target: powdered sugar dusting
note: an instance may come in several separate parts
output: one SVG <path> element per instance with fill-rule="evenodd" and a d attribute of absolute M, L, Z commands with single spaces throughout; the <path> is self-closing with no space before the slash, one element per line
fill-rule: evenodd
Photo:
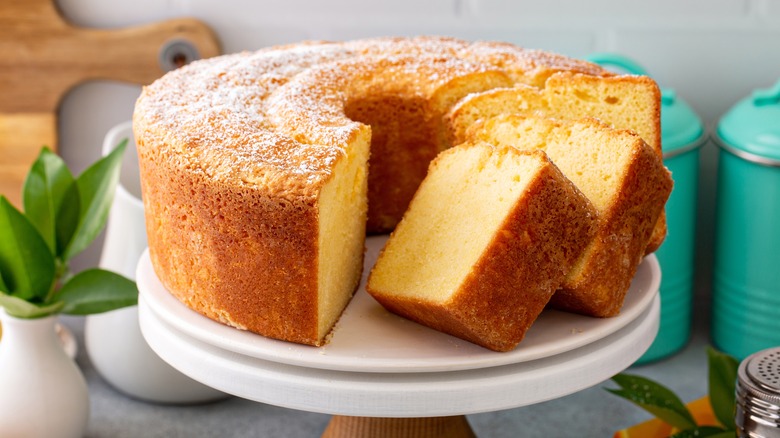
<path fill-rule="evenodd" d="M 381 38 L 339 43 L 312 42 L 229 55 L 198 61 L 167 74 L 145 89 L 138 101 L 134 118 L 137 137 L 150 147 L 171 149 L 165 155 L 177 160 L 180 167 L 203 173 L 216 180 L 239 181 L 251 185 L 273 184 L 278 178 L 289 178 L 288 186 L 300 188 L 323 181 L 362 125 L 345 117 L 344 108 L 350 98 L 376 89 L 427 98 L 439 87 L 456 78 L 490 70 L 505 70 L 519 83 L 546 71 L 569 70 L 590 74 L 605 74 L 605 70 L 588 63 L 499 43 L 472 43 L 444 37 L 419 37 L 415 38 Z"/>

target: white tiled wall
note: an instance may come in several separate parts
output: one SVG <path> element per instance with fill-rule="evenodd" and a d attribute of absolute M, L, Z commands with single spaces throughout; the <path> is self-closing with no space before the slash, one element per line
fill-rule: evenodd
<path fill-rule="evenodd" d="M 394 0 L 386 1 L 352 0 L 325 1 L 309 0 L 135 0 L 131 2 L 108 2 L 101 0 L 60 0 L 59 4 L 65 16 L 78 26 L 115 27 L 145 23 L 181 16 L 193 16 L 205 21 L 217 31 L 226 53 L 307 39 L 329 39 L 336 40 L 383 35 L 441 34 L 470 39 L 495 39 L 580 57 L 593 52 L 614 51 L 630 56 L 644 66 L 663 87 L 673 87 L 710 125 L 733 104 L 756 88 L 768 87 L 780 78 L 780 0 L 476 0 Z M 77 169 L 96 157 L 103 135 L 113 124 L 129 119 L 135 97 L 140 89 L 136 86 L 110 83 L 93 83 L 80 86 L 65 98 L 61 108 L 61 151 Z M 711 239 L 717 150 L 711 144 L 702 149 L 702 164 L 699 241 L 700 267 L 700 289 L 707 290 L 712 247 Z"/>

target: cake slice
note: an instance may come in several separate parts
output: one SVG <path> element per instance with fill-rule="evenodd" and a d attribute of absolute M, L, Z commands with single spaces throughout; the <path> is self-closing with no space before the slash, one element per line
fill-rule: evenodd
<path fill-rule="evenodd" d="M 593 236 L 596 214 L 589 201 L 541 151 L 522 151 L 509 147 L 495 147 L 486 143 L 459 145 L 441 153 L 434 160 L 403 218 L 388 240 L 369 276 L 366 290 L 388 310 L 425 325 L 496 351 L 510 351 L 518 345 Z"/>
<path fill-rule="evenodd" d="M 536 116 L 502 115 L 474 124 L 466 134 L 475 141 L 486 141 L 501 145 L 510 145 L 523 150 L 542 150 L 575 185 L 586 195 L 598 211 L 598 230 L 595 237 L 568 276 L 561 289 L 552 298 L 551 305 L 557 308 L 597 317 L 608 317 L 618 314 L 637 268 L 642 259 L 658 218 L 672 189 L 671 175 L 651 148 L 636 134 L 623 130 L 616 130 L 593 119 L 577 121 L 557 121 Z"/>
<path fill-rule="evenodd" d="M 593 117 L 616 128 L 635 131 L 654 151 L 662 160 L 660 117 L 660 92 L 656 83 L 647 76 L 623 75 L 604 77 L 567 72 L 558 72 L 550 76 L 541 88 L 520 84 L 507 88 L 497 88 L 478 93 L 473 93 L 455 104 L 445 117 L 449 132 L 449 144 L 455 145 L 467 140 L 466 130 L 476 122 L 503 114 L 518 113 L 532 115 L 537 114 L 557 119 L 572 120 Z M 644 254 L 651 253 L 658 249 L 665 239 L 667 227 L 664 213 L 662 212 Z"/>

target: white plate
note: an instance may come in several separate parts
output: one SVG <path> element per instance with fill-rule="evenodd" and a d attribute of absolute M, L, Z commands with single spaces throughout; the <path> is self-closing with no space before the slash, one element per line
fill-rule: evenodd
<path fill-rule="evenodd" d="M 192 311 L 167 292 L 154 273 L 148 253 L 143 254 L 138 268 L 137 279 L 139 289 L 150 310 L 177 330 L 195 339 L 231 352 L 278 363 L 329 370 L 378 373 L 386 372 L 407 373 L 450 371 L 492 367 L 529 361 L 551 356 L 578 348 L 603 338 L 623 328 L 649 307 L 658 291 L 660 283 L 660 269 L 656 258 L 651 255 L 640 265 L 619 315 L 612 318 L 593 318 L 548 309 L 541 314 L 519 346 L 511 352 L 497 353 L 468 342 L 425 327 L 388 312 L 364 291 L 365 279 L 387 237 L 372 237 L 367 239 L 366 266 L 361 286 L 336 326 L 328 345 L 318 348 L 276 340 L 223 325 Z"/>
<path fill-rule="evenodd" d="M 507 409 L 538 403 L 567 395 L 603 382 L 628 367 L 648 349 L 658 330 L 660 310 L 660 298 L 656 294 L 648 309 L 615 333 L 576 349 L 540 359 L 494 367 L 447 372 L 397 373 L 348 372 L 295 366 L 234 353 L 200 341 L 176 329 L 151 310 L 142 294 L 139 300 L 139 318 L 141 329 L 151 348 L 174 367 L 194 379 L 229 394 L 255 401 L 295 409 L 328 414 L 375 417 L 425 417 L 469 414 Z"/>

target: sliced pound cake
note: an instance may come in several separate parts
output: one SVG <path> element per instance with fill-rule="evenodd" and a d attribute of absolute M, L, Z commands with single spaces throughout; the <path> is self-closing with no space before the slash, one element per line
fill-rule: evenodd
<path fill-rule="evenodd" d="M 635 131 L 655 152 L 662 160 L 660 117 L 660 92 L 656 83 L 647 76 L 625 75 L 603 78 L 569 72 L 559 72 L 550 76 L 541 88 L 520 84 L 507 88 L 496 88 L 478 93 L 473 93 L 460 101 L 445 115 L 445 122 L 448 127 L 450 144 L 455 145 L 467 140 L 466 130 L 476 122 L 503 114 L 538 114 L 557 119 L 576 120 L 588 117 L 593 117 L 616 128 Z M 666 215 L 662 212 L 644 254 L 654 252 L 662 244 L 666 234 Z"/>
<path fill-rule="evenodd" d="M 593 237 L 596 213 L 588 200 L 541 151 L 522 151 L 509 147 L 495 147 L 485 142 L 457 146 L 441 153 L 431 164 L 428 172 L 401 221 L 388 240 L 369 276 L 367 290 L 377 301 L 390 311 L 425 325 L 496 351 L 507 351 L 516 347 L 563 281 L 570 269 Z"/>
<path fill-rule="evenodd" d="M 568 276 L 561 289 L 552 298 L 551 305 L 561 309 L 598 317 L 608 317 L 618 314 L 637 268 L 642 259 L 657 220 L 672 189 L 671 175 L 653 150 L 636 134 L 623 130 L 616 130 L 593 119 L 574 121 L 557 121 L 536 116 L 502 115 L 474 124 L 466 135 L 474 141 L 482 141 L 511 146 L 524 150 L 543 150 L 558 167 L 589 199 L 598 211 L 598 230 L 595 237 Z"/>

